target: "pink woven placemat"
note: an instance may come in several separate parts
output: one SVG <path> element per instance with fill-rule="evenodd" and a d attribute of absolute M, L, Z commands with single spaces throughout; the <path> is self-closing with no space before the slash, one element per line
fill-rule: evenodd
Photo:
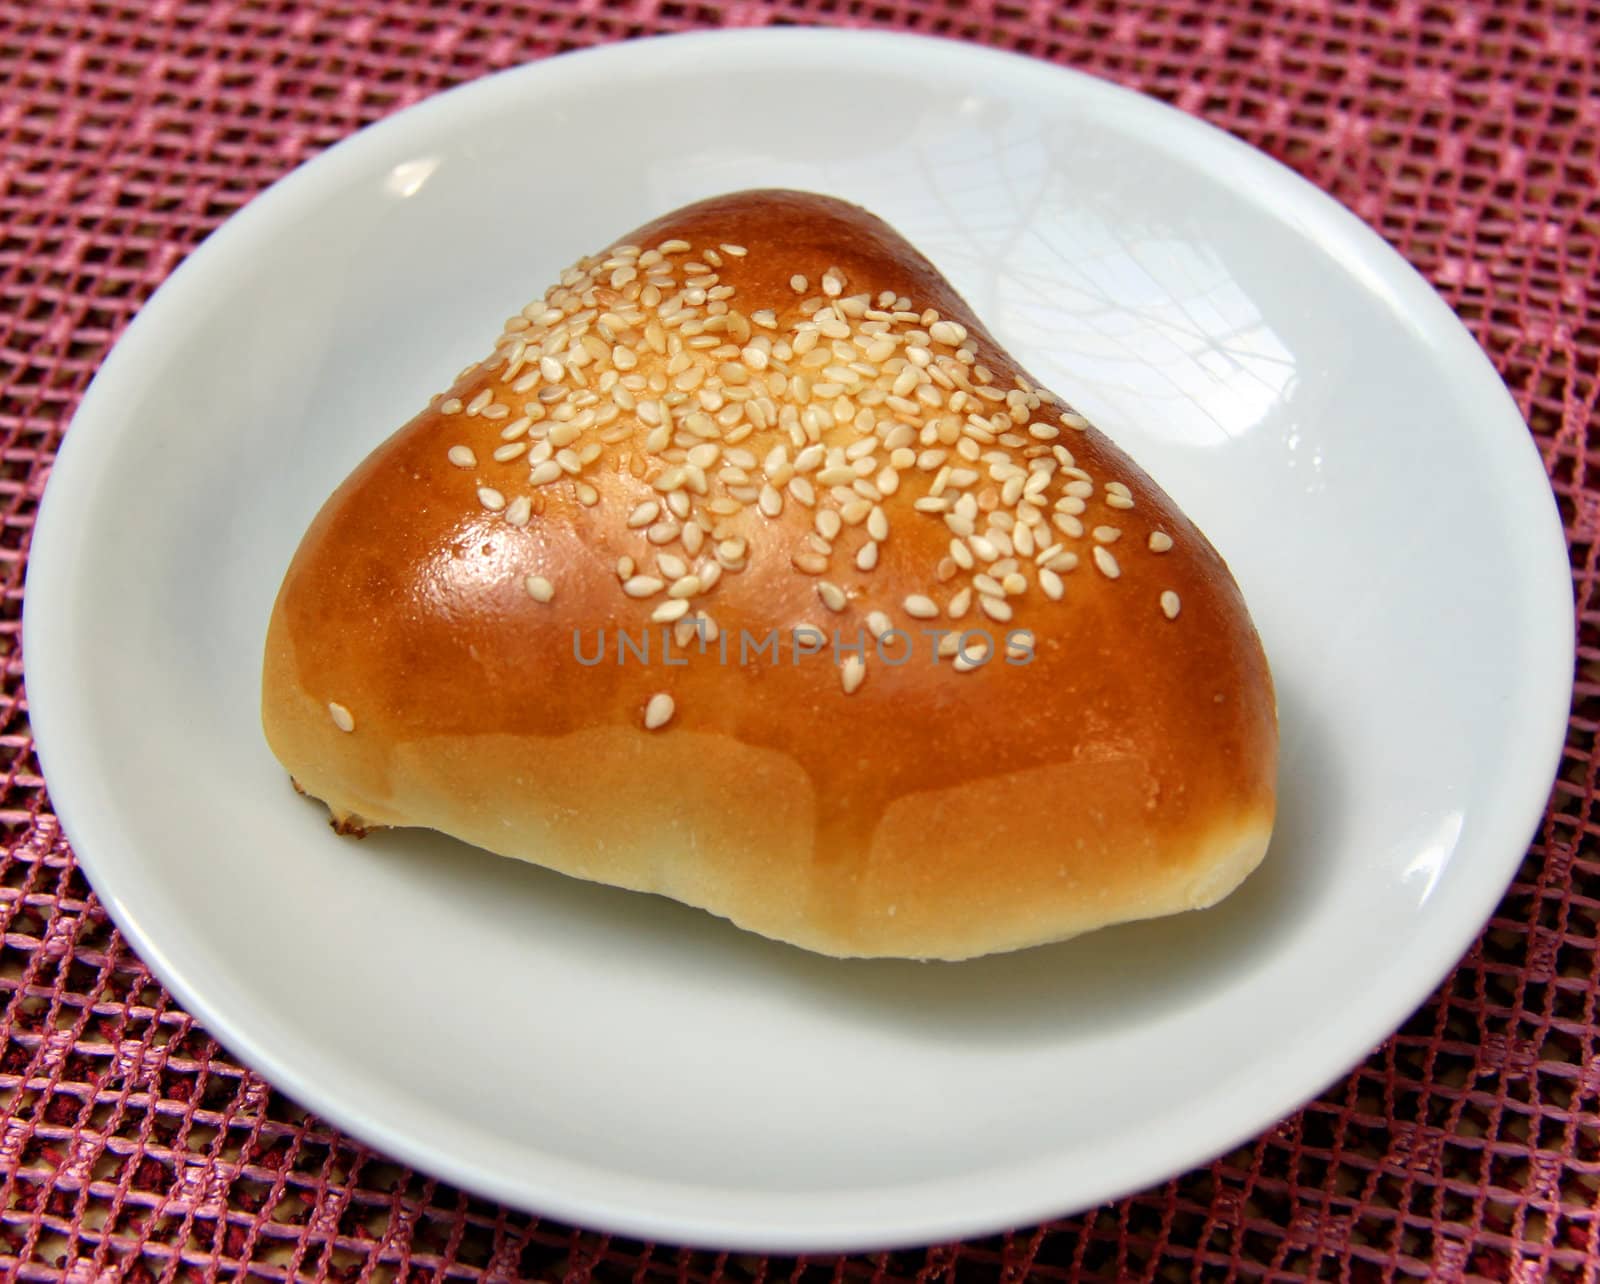
<path fill-rule="evenodd" d="M 1600 366 L 1600 7 L 1557 0 L 1485 4 L 1195 0 L 1138 4 L 931 0 L 368 0 L 0 0 L 0 818 L 6 830 L 0 865 L 0 1277 L 83 1281 L 209 1278 L 743 1280 L 1297 1279 L 1594 1280 L 1600 1277 L 1600 848 L 1596 845 L 1600 480 L 1589 464 Z M 1304 1111 L 1215 1163 L 1089 1214 L 978 1241 L 886 1255 L 804 1260 L 729 1256 L 625 1240 L 504 1210 L 389 1162 L 286 1101 L 230 1058 L 161 988 L 113 930 L 62 839 L 32 750 L 19 646 L 23 575 L 34 512 L 56 448 L 89 377 L 131 316 L 185 254 L 264 185 L 356 128 L 447 86 L 568 48 L 667 30 L 786 22 L 855 24 L 941 33 L 1034 55 L 1117 80 L 1206 118 L 1282 159 L 1368 220 L 1437 285 L 1494 360 L 1531 424 L 1567 522 L 1581 623 L 1579 674 L 1566 754 L 1545 821 L 1511 891 L 1462 965 L 1403 1029 Z"/>

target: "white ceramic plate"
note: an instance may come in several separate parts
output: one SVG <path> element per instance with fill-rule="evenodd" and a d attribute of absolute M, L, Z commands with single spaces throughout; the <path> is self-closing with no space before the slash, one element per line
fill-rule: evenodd
<path fill-rule="evenodd" d="M 787 30 L 646 41 L 541 63 L 443 95 L 341 144 L 259 198 L 183 265 L 132 326 L 86 396 L 51 481 L 32 552 L 25 635 L 33 723 L 55 803 L 94 885 L 139 953 L 221 1040 L 290 1095 L 385 1150 L 475 1191 L 584 1224 L 679 1242 L 774 1250 L 842 1249 L 949 1239 L 1081 1208 L 1162 1179 L 1259 1131 L 1331 1082 L 1404 1019 L 1466 948 L 1505 888 L 1542 810 L 1563 736 L 1572 661 L 1570 580 L 1552 497 L 1523 423 L 1490 366 L 1447 308 L 1377 237 L 1312 187 L 1231 138 L 1134 94 L 1039 64 L 946 42 Z M 1278 678 L 1283 732 L 1281 826 L 1262 870 L 1219 909 L 963 965 L 832 962 L 760 940 L 676 904 L 567 880 L 419 833 L 342 842 L 289 788 L 257 728 L 258 659 L 272 595 L 306 523 L 347 470 L 493 339 L 499 324 L 573 259 L 656 214 L 710 193 L 782 184 L 837 194 L 871 207 L 927 252 L 1023 361 L 1119 437 L 1209 532 L 1239 576 Z"/>

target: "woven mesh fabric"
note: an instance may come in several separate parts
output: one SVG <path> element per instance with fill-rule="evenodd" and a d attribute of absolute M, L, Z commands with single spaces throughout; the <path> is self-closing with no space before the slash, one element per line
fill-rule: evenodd
<path fill-rule="evenodd" d="M 1167 0 L 1144 3 L 960 0 L 384 0 L 0 0 L 0 818 L 6 835 L 0 870 L 0 1277 L 34 1280 L 297 1278 L 748 1280 L 1294 1279 L 1593 1280 L 1600 1278 L 1600 831 L 1594 805 L 1600 758 L 1600 474 L 1591 460 L 1600 360 L 1600 6 L 1578 0 L 1483 3 Z M 110 925 L 61 836 L 32 750 L 19 646 L 23 575 L 34 512 L 62 432 L 107 347 L 182 256 L 265 185 L 351 131 L 440 89 L 531 58 L 644 33 L 764 23 L 842 23 L 940 33 L 1034 55 L 1117 80 L 1208 119 L 1273 154 L 1357 211 L 1436 284 L 1493 359 L 1533 428 L 1566 521 L 1581 622 L 1579 675 L 1565 758 L 1545 820 L 1512 888 L 1466 960 L 1405 1027 L 1305 1110 L 1211 1165 L 1083 1216 L 984 1240 L 887 1255 L 801 1260 L 718 1255 L 621 1239 L 507 1211 L 392 1164 L 287 1102 L 232 1060 L 163 990 Z"/>

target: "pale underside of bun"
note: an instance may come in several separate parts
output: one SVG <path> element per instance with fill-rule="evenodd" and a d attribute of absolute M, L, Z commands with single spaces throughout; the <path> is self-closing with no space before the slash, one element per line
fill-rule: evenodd
<path fill-rule="evenodd" d="M 494 348 L 365 461 L 322 508 L 290 566 L 270 620 L 262 716 L 271 747 L 299 785 L 349 828 L 420 826 L 576 876 L 674 897 L 764 935 L 834 955 L 959 958 L 1062 939 L 1106 924 L 1203 907 L 1229 893 L 1262 859 L 1274 820 L 1277 727 L 1270 673 L 1237 587 L 1219 555 L 1160 489 L 1100 432 L 1015 365 L 932 266 L 876 217 L 826 197 L 768 190 L 717 198 L 669 214 L 580 263 L 507 325 Z"/>

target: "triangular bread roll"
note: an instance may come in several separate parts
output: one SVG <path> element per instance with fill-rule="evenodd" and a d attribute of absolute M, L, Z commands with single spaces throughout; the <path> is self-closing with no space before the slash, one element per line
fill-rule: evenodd
<path fill-rule="evenodd" d="M 1141 470 L 1064 402 L 1032 383 L 936 270 L 882 221 L 837 199 L 759 190 L 706 201 L 664 216 L 576 266 L 506 326 L 493 351 L 378 449 L 337 489 L 308 531 L 280 589 L 266 647 L 263 712 L 268 741 L 293 778 L 345 827 L 421 826 L 583 878 L 673 896 L 762 934 L 831 955 L 959 958 L 1059 939 L 1106 924 L 1210 905 L 1260 861 L 1274 820 L 1277 720 L 1268 666 L 1236 585 L 1213 547 Z"/>

